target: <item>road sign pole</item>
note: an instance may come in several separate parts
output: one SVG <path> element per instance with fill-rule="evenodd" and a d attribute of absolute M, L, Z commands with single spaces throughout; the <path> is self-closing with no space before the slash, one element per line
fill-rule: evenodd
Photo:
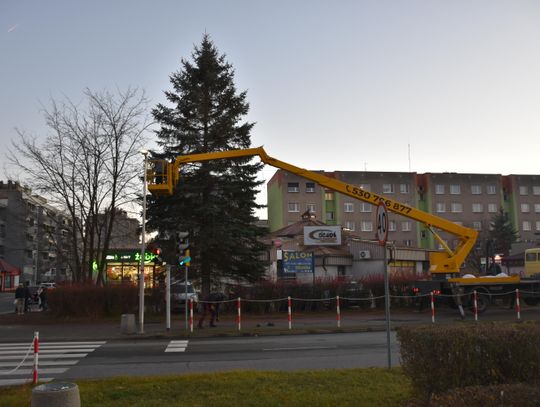
<path fill-rule="evenodd" d="M 171 326 L 171 298 L 170 287 L 171 286 L 170 271 L 171 267 L 168 263 L 166 266 L 166 330 L 170 332 Z"/>
<path fill-rule="evenodd" d="M 387 344 L 387 348 L 388 368 L 391 369 L 391 355 L 390 332 L 390 299 L 389 280 L 388 271 L 387 248 L 388 226 L 388 215 L 386 206 L 384 202 L 380 202 L 377 208 L 376 219 L 377 217 L 377 236 L 379 243 L 383 248 L 383 268 L 385 292 L 385 312 L 386 322 Z"/>

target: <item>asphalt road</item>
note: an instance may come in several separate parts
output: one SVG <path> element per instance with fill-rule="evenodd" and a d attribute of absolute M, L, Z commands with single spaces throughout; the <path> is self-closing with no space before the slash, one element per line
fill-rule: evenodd
<path fill-rule="evenodd" d="M 386 338 L 386 332 L 367 332 L 363 333 L 349 333 L 231 338 L 192 339 L 180 346 L 185 348 L 180 351 L 166 351 L 170 347 L 170 341 L 162 340 L 113 341 L 106 343 L 87 356 L 56 379 L 67 380 L 121 376 L 145 376 L 240 370 L 275 370 L 284 371 L 343 368 L 384 367 L 388 365 Z M 394 333 L 391 334 L 391 357 L 393 366 L 399 364 L 399 356 Z"/>

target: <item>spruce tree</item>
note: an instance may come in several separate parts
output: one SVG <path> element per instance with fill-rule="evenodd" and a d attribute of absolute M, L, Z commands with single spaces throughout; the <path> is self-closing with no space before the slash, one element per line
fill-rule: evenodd
<path fill-rule="evenodd" d="M 511 223 L 507 212 L 505 212 L 501 209 L 498 213 L 493 216 L 491 223 L 490 238 L 493 240 L 495 253 L 501 253 L 505 255 L 509 254 L 512 244 L 517 241 L 519 235 L 518 233 Z"/>
<path fill-rule="evenodd" d="M 265 248 L 259 238 L 266 233 L 266 229 L 255 225 L 254 210 L 261 207 L 255 201 L 257 188 L 262 182 L 255 178 L 263 165 L 248 158 L 225 159 L 185 165 L 181 170 L 181 177 L 172 197 L 151 197 L 148 207 L 149 228 L 172 235 L 176 231 L 188 231 L 192 261 L 190 269 L 201 280 L 203 295 L 208 294 L 212 284 L 225 277 L 238 281 L 254 281 L 264 273 L 265 265 L 260 259 Z M 164 92 L 169 105 L 158 104 L 153 111 L 154 118 L 161 128 L 156 132 L 161 152 L 152 154 L 172 160 L 180 155 L 250 148 L 251 144 L 250 134 L 253 124 L 242 120 L 249 110 L 245 92 L 237 92 L 233 81 L 235 72 L 232 67 L 218 51 L 208 35 L 204 35 L 201 44 L 192 52 L 192 61 L 181 59 L 181 69 L 170 76 L 172 90 Z"/>

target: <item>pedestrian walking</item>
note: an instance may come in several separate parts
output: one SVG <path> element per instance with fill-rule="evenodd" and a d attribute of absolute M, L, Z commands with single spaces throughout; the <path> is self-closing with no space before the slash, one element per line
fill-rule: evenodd
<path fill-rule="evenodd" d="M 18 315 L 22 315 L 24 314 L 25 302 L 25 291 L 24 284 L 20 283 L 15 292 L 15 301 L 16 311 Z"/>
<path fill-rule="evenodd" d="M 26 281 L 24 285 L 24 300 L 25 298 L 24 305 L 24 312 L 29 312 L 32 299 L 31 292 L 29 287 L 30 283 L 29 281 Z"/>
<path fill-rule="evenodd" d="M 47 311 L 48 309 L 48 291 L 47 287 L 40 287 L 40 290 L 39 288 L 38 292 L 40 303 L 40 309 L 43 311 Z"/>
<path fill-rule="evenodd" d="M 210 315 L 210 327 L 216 327 L 215 323 L 216 317 L 216 312 L 215 303 L 212 302 L 211 295 L 207 295 L 202 303 L 201 302 L 199 308 L 200 316 L 198 326 L 200 329 L 204 328 L 204 322 L 209 313 Z"/>

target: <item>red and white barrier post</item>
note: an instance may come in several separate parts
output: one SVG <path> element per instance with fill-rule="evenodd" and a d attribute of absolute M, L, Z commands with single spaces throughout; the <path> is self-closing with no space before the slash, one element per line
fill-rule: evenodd
<path fill-rule="evenodd" d="M 288 324 L 289 330 L 292 329 L 292 318 L 291 307 L 291 297 L 289 296 L 287 297 L 288 305 Z"/>
<path fill-rule="evenodd" d="M 39 332 L 35 331 L 34 334 L 33 344 L 34 354 L 33 368 L 32 375 L 32 384 L 35 384 L 34 385 L 38 383 L 38 370 L 39 348 Z"/>
<path fill-rule="evenodd" d="M 241 329 L 241 299 L 239 296 L 237 299 L 237 319 L 238 331 L 242 330 Z"/>
<path fill-rule="evenodd" d="M 434 293 L 432 290 L 430 294 L 431 298 L 431 309 L 432 323 L 435 323 L 435 314 L 434 297 Z"/>
<path fill-rule="evenodd" d="M 340 328 L 341 324 L 340 304 L 340 298 L 338 295 L 336 298 L 336 310 L 337 316 L 336 314 L 337 323 L 337 327 Z"/>
<path fill-rule="evenodd" d="M 189 324 L 190 332 L 193 332 L 193 298 L 190 298 L 189 307 Z"/>
<path fill-rule="evenodd" d="M 520 299 L 519 289 L 516 289 L 516 305 L 517 315 L 517 319 L 520 320 L 521 316 Z"/>
<path fill-rule="evenodd" d="M 478 321 L 478 307 L 477 296 L 477 292 L 475 289 L 473 292 L 474 310 L 475 321 Z"/>

